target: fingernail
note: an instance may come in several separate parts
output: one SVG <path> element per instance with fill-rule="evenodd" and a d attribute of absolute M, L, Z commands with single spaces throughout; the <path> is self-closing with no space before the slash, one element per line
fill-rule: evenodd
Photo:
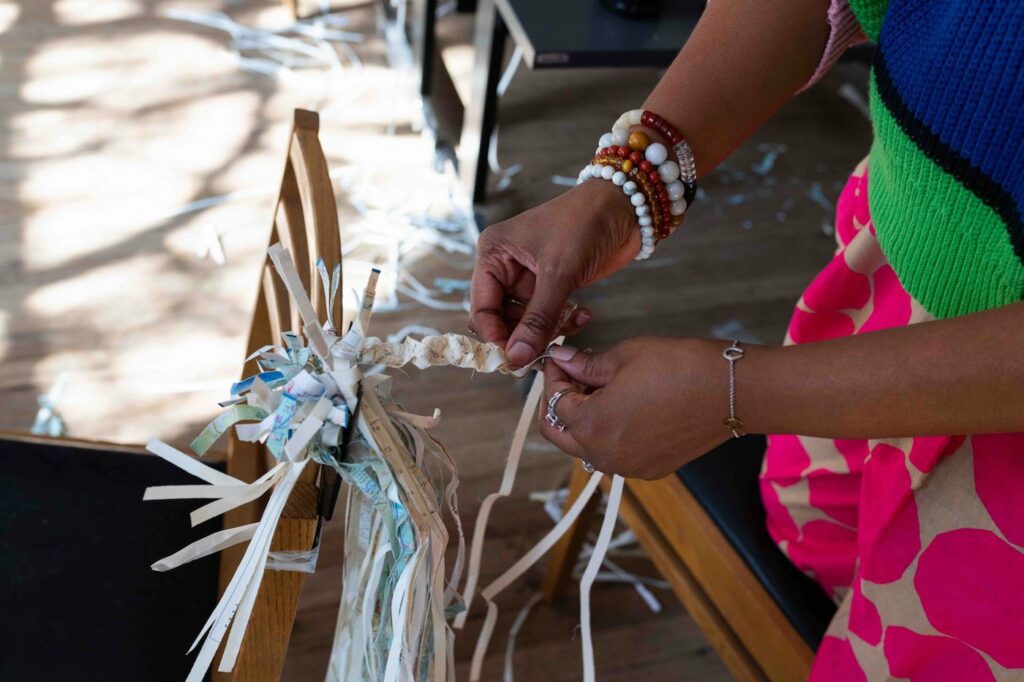
<path fill-rule="evenodd" d="M 576 348 L 566 345 L 553 345 L 549 348 L 549 352 L 552 358 L 559 361 L 570 361 L 579 352 Z"/>
<path fill-rule="evenodd" d="M 522 367 L 533 359 L 535 353 L 528 343 L 521 341 L 516 341 L 508 351 L 507 355 L 510 363 L 515 366 Z"/>
<path fill-rule="evenodd" d="M 592 315 L 589 311 L 585 310 L 579 310 L 575 315 L 575 323 L 579 326 L 586 324 L 592 317 Z"/>

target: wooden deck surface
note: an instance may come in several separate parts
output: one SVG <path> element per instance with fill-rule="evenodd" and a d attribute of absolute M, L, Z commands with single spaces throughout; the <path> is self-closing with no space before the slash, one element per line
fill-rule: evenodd
<path fill-rule="evenodd" d="M 322 110 L 322 139 L 336 182 L 344 244 L 371 226 L 407 223 L 402 214 L 442 216 L 448 211 L 448 180 L 433 170 L 433 144 L 413 130 L 418 111 L 408 75 L 389 69 L 372 6 L 346 12 L 365 40 L 353 47 L 365 65 L 336 73 L 301 71 L 286 80 L 242 71 L 225 48 L 225 34 L 169 16 L 170 10 L 222 10 L 244 25 L 270 27 L 288 23 L 276 1 L 29 0 L 0 6 L 0 409 L 0 428 L 28 429 L 37 410 L 36 399 L 63 376 L 67 387 L 58 404 L 71 436 L 135 443 L 157 436 L 182 445 L 213 416 L 238 370 L 293 107 Z M 837 92 L 847 81 L 862 89 L 866 69 L 843 64 L 813 90 L 799 97 L 704 184 L 707 199 L 696 204 L 683 231 L 659 249 L 657 257 L 578 294 L 596 317 L 577 345 L 599 349 L 639 334 L 719 336 L 778 343 L 795 299 L 832 252 L 830 209 L 850 168 L 867 152 L 870 131 L 864 116 Z M 519 73 L 501 104 L 501 163 L 525 166 L 508 189 L 492 193 L 489 218 L 499 220 L 561 192 L 552 175 L 574 177 L 600 134 L 626 105 L 640 102 L 659 74 L 652 70 Z M 471 529 L 482 497 L 496 488 L 522 397 L 522 385 L 507 378 L 437 368 L 397 374 L 396 392 L 413 412 L 440 407 L 446 418 L 437 432 L 460 466 L 462 518 Z M 593 595 L 597 664 L 601 680 L 724 680 L 728 673 L 668 591 L 656 591 L 664 610 L 653 615 L 628 585 L 599 584 Z M 497 507 L 485 554 L 485 578 L 502 570 L 545 532 L 551 523 L 527 492 L 560 487 L 571 463 L 536 435 L 530 438 L 515 496 Z M 286 670 L 286 680 L 321 680 L 335 622 L 340 554 L 336 524 L 328 533 L 319 572 L 306 583 Z M 519 635 L 515 672 L 523 680 L 579 680 L 576 600 L 536 607 Z M 486 665 L 486 679 L 500 679 L 509 624 L 538 587 L 539 569 L 500 597 L 502 615 Z M 375 316 L 373 330 L 382 336 L 414 322 L 444 331 L 464 331 L 465 313 L 427 309 L 404 298 L 405 310 Z M 469 258 L 423 247 L 410 267 L 421 282 L 469 277 Z M 369 262 L 386 263 L 385 250 L 364 246 L 347 258 L 346 288 L 359 287 Z M 477 611 L 456 643 L 463 680 L 482 617 Z M 222 265 L 199 255 L 218 233 L 228 260 Z M 187 210 L 223 194 L 233 199 L 203 210 Z"/>

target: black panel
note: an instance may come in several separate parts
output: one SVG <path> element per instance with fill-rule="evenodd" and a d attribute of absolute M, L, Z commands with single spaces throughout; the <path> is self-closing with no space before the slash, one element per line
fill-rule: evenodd
<path fill-rule="evenodd" d="M 152 571 L 149 564 L 220 528 L 218 519 L 192 530 L 187 514 L 203 501 L 141 501 L 146 486 L 193 483 L 200 481 L 155 456 L 109 452 L 73 446 L 0 440 L 0 601 L 0 679 L 9 682 L 44 680 L 179 681 L 186 677 L 193 657 L 185 653 L 216 603 L 217 554 L 162 574 Z"/>
<path fill-rule="evenodd" d="M 532 68 L 587 67 L 664 67 L 671 63 L 694 28 L 705 5 L 705 0 L 664 0 L 661 13 L 652 19 L 629 18 L 613 12 L 600 0 L 558 0 L 554 2 L 540 2 L 536 0 L 495 0 L 517 45 L 523 48 L 527 63 Z"/>
<path fill-rule="evenodd" d="M 773 542 L 765 527 L 765 513 L 759 492 L 758 477 L 766 446 L 764 436 L 747 436 L 740 439 L 732 439 L 715 450 L 680 469 L 678 475 L 754 573 L 804 640 L 816 650 L 836 609 L 835 605 L 818 584 L 794 567 Z"/>

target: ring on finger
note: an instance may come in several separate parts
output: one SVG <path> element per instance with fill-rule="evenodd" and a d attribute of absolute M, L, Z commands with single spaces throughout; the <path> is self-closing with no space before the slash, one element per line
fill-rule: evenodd
<path fill-rule="evenodd" d="M 593 464 L 588 460 L 584 459 L 580 461 L 583 469 L 586 473 L 591 474 L 595 472 L 595 468 Z"/>
<path fill-rule="evenodd" d="M 555 428 L 559 431 L 565 431 L 566 425 L 557 415 L 555 410 L 558 403 L 565 394 L 575 391 L 571 388 L 566 388 L 555 392 L 549 399 L 547 404 L 546 421 L 549 425 Z"/>

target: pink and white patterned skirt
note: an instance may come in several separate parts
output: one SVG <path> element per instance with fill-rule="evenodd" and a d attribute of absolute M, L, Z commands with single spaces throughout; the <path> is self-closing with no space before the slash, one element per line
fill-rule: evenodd
<path fill-rule="evenodd" d="M 1024 434 L 924 437 L 877 440 L 837 440 L 787 435 L 770 436 L 760 481 L 770 535 L 795 565 L 819 582 L 840 605 L 818 652 L 810 680 L 831 682 L 902 679 L 927 681 L 1024 680 Z M 868 207 L 868 165 L 865 159 L 851 177 L 838 202 L 836 221 L 837 253 L 798 301 L 787 335 L 786 344 L 811 342 L 913 324 L 933 319 L 904 289 L 877 242 Z"/>

